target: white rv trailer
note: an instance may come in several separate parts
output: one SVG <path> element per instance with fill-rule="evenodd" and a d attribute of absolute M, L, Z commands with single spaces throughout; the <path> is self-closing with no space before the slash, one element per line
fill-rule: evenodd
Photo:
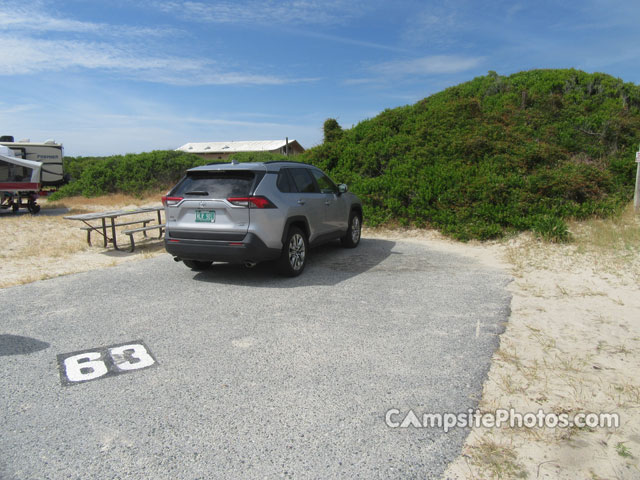
<path fill-rule="evenodd" d="M 41 143 L 33 143 L 28 140 L 22 140 L 15 143 L 12 136 L 2 136 L 0 139 L 0 146 L 5 146 L 11 149 L 16 157 L 28 160 L 40 162 L 43 164 L 42 169 L 42 187 L 58 187 L 68 183 L 68 178 L 63 171 L 63 145 L 51 140 Z"/>

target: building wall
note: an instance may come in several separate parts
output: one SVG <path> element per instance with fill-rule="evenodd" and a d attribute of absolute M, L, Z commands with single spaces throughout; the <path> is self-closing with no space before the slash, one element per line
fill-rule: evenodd
<path fill-rule="evenodd" d="M 196 152 L 195 154 L 204 159 L 214 161 L 224 161 L 230 159 L 234 154 L 239 152 L 222 152 L 202 153 Z M 289 156 L 297 155 L 304 152 L 304 150 L 296 144 L 289 144 Z M 272 153 L 285 154 L 285 147 L 270 151 Z"/>

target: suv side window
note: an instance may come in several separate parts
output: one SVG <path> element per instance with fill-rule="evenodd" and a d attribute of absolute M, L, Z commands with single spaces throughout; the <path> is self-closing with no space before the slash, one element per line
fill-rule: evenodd
<path fill-rule="evenodd" d="M 284 193 L 291 193 L 296 192 L 296 189 L 292 182 L 290 175 L 288 173 L 288 169 L 281 169 L 278 173 L 277 182 L 276 180 L 276 185 L 279 190 Z"/>
<path fill-rule="evenodd" d="M 320 193 L 312 176 L 308 169 L 304 168 L 292 168 L 289 170 L 294 182 L 294 183 L 297 188 L 298 192 L 305 193 Z"/>
<path fill-rule="evenodd" d="M 336 194 L 339 192 L 338 188 L 328 176 L 324 175 L 321 171 L 313 169 L 315 170 L 311 170 L 313 174 L 320 189 L 321 193 Z"/>

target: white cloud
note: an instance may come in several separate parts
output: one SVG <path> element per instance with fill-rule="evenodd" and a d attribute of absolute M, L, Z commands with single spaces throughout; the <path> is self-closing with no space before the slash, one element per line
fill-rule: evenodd
<path fill-rule="evenodd" d="M 153 6 L 159 10 L 177 15 L 187 20 L 209 23 L 243 23 L 268 25 L 277 24 L 289 24 L 293 25 L 306 24 L 323 25 L 344 23 L 349 19 L 359 15 L 368 3 L 352 0 L 286 0 L 280 1 L 250 0 L 245 2 L 231 1 L 204 2 L 194 1 L 161 1 L 153 2 Z"/>
<path fill-rule="evenodd" d="M 365 41 L 337 35 L 324 33 L 313 32 L 308 30 L 292 29 L 291 33 L 308 37 L 313 38 L 351 45 L 359 46 L 376 49 L 406 53 L 408 51 L 404 48 L 400 48 L 373 42 Z"/>
<path fill-rule="evenodd" d="M 9 3 L 0 1 L 0 76 L 27 74 L 75 69 L 98 70 L 128 78 L 149 82 L 183 86 L 210 85 L 278 85 L 314 81 L 308 78 L 287 78 L 266 73 L 230 71 L 211 59 L 180 57 L 150 51 L 149 43 L 137 41 L 139 36 L 162 35 L 177 32 L 171 28 L 149 28 L 80 21 L 56 16 L 46 11 L 46 6 L 42 1 L 25 6 L 18 3 Z"/>
<path fill-rule="evenodd" d="M 475 68 L 482 64 L 484 57 L 467 57 L 455 55 L 434 55 L 411 59 L 385 62 L 368 67 L 369 76 L 346 78 L 342 83 L 349 86 L 367 85 L 377 87 L 387 86 L 392 82 L 415 79 L 429 76 L 433 77 L 461 73 Z"/>
<path fill-rule="evenodd" d="M 75 68 L 115 72 L 123 76 L 149 82 L 176 85 L 277 85 L 314 80 L 287 78 L 263 74 L 221 71 L 214 62 L 206 59 L 153 56 L 144 52 L 137 52 L 125 45 L 110 44 L 102 42 L 88 42 L 69 40 L 46 40 L 24 37 L 0 35 L 0 43 L 3 47 L 0 51 L 0 75 L 18 75 L 49 71 L 64 71 Z"/>
<path fill-rule="evenodd" d="M 451 5 L 451 2 L 444 2 L 444 4 L 437 6 L 429 6 L 409 17 L 402 35 L 403 40 L 407 45 L 417 46 L 425 44 L 432 46 L 441 46 L 450 45 L 455 37 L 461 32 L 465 24 L 465 20 L 461 18 L 460 12 L 465 12 L 466 8 L 456 5 Z"/>
<path fill-rule="evenodd" d="M 63 33 L 81 33 L 95 35 L 112 36 L 164 36 L 176 31 L 169 27 L 147 28 L 138 26 L 114 25 L 103 23 L 80 21 L 67 18 L 60 18 L 46 11 L 45 7 L 40 2 L 30 5 L 25 5 L 18 3 L 10 3 L 2 2 L 0 6 L 0 31 L 31 32 L 41 34 L 54 32 Z"/>
<path fill-rule="evenodd" d="M 478 67 L 484 59 L 481 57 L 466 57 L 455 55 L 433 55 L 415 59 L 386 62 L 372 67 L 372 71 L 379 73 L 386 76 L 396 77 L 413 76 L 420 76 L 459 73 Z"/>

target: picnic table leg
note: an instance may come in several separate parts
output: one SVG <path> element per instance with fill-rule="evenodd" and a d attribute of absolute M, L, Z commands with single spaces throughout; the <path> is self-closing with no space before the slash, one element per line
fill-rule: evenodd
<path fill-rule="evenodd" d="M 144 221 L 143 223 L 143 227 L 146 227 L 149 222 L 150 224 L 150 221 Z M 145 229 L 143 232 L 144 237 L 145 237 L 149 236 L 147 235 L 147 231 Z"/>
<path fill-rule="evenodd" d="M 105 249 L 107 246 L 107 234 L 105 218 L 102 218 L 102 222 L 103 238 L 103 245 Z"/>
<path fill-rule="evenodd" d="M 114 217 L 111 217 L 111 222 L 112 238 L 112 242 L 115 250 L 119 250 L 118 246 L 117 245 L 116 236 L 115 221 Z"/>
<path fill-rule="evenodd" d="M 89 246 L 93 245 L 91 243 L 91 229 L 88 229 L 87 232 L 87 242 Z"/>
<path fill-rule="evenodd" d="M 158 224 L 161 225 L 162 225 L 161 209 L 157 211 L 158 219 Z M 163 228 L 159 228 L 159 234 L 158 238 L 162 238 L 163 234 Z"/>
<path fill-rule="evenodd" d="M 130 240 L 130 252 L 134 252 L 135 248 L 135 244 L 133 232 L 129 234 Z"/>

